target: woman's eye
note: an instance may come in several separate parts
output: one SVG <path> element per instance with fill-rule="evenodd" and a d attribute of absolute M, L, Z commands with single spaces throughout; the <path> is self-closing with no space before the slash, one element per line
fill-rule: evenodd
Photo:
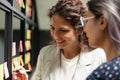
<path fill-rule="evenodd" d="M 49 28 L 52 30 L 55 30 L 55 28 L 53 27 Z"/>
<path fill-rule="evenodd" d="M 68 32 L 68 30 L 59 30 L 63 32 Z"/>

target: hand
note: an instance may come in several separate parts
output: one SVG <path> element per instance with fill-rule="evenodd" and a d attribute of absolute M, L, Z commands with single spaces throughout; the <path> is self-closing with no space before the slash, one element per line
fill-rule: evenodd
<path fill-rule="evenodd" d="M 25 70 L 22 66 L 17 67 L 15 70 L 17 70 L 17 71 L 12 73 L 12 76 L 13 80 L 28 80 L 28 76 Z"/>

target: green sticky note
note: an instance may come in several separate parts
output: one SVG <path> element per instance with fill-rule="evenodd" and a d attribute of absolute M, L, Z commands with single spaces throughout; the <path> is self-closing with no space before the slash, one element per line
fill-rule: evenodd
<path fill-rule="evenodd" d="M 31 39 L 31 30 L 28 30 L 27 28 L 26 33 L 26 39 Z"/>
<path fill-rule="evenodd" d="M 25 54 L 25 64 L 29 64 L 27 63 L 30 62 L 30 52 L 29 52 Z"/>

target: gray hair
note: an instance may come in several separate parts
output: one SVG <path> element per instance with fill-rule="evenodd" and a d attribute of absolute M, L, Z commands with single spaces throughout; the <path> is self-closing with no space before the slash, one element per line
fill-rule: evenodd
<path fill-rule="evenodd" d="M 96 18 L 98 18 L 103 15 L 104 15 L 104 16 L 108 22 L 108 25 L 107 26 L 110 37 L 112 40 L 118 51 L 120 51 L 120 0 L 90 0 L 90 2 L 89 0 L 87 4 L 89 9 L 93 14 L 94 14 Z"/>

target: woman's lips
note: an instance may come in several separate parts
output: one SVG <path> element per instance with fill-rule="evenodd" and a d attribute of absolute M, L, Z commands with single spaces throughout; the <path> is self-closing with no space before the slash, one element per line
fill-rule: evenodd
<path fill-rule="evenodd" d="M 57 44 L 61 44 L 65 41 L 56 41 Z"/>

